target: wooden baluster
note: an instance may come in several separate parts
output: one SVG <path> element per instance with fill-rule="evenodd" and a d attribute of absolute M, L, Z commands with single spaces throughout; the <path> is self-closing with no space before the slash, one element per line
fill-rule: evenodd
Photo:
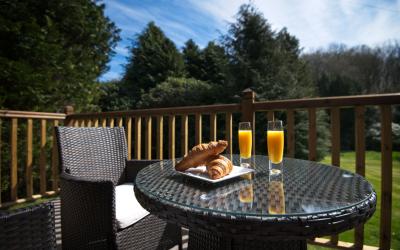
<path fill-rule="evenodd" d="M 94 118 L 93 123 L 94 127 L 99 127 L 99 119 L 98 118 Z"/>
<path fill-rule="evenodd" d="M 199 113 L 198 112 L 195 116 L 195 144 L 197 145 L 201 143 L 202 143 L 202 115 Z"/>
<path fill-rule="evenodd" d="M 2 181 L 1 175 L 2 163 L 1 165 L 2 159 L 2 132 L 1 134 L 2 130 L 2 119 L 0 119 L 0 209 L 2 206 L 2 200 L 1 196 L 2 190 L 1 186 L 2 188 L 1 179 Z"/>
<path fill-rule="evenodd" d="M 11 150 L 10 173 L 11 195 L 11 201 L 16 201 L 17 199 L 17 194 L 18 188 L 17 184 L 18 176 L 17 166 L 18 162 L 17 153 L 17 147 L 18 127 L 18 119 L 16 118 L 12 118 L 11 121 L 11 134 L 10 138 Z"/>
<path fill-rule="evenodd" d="M 27 118 L 27 129 L 26 150 L 26 170 L 25 174 L 26 186 L 26 194 L 28 199 L 32 198 L 33 192 L 33 180 L 32 176 L 33 158 L 32 152 L 33 136 L 33 131 L 32 133 L 33 127 L 33 120 L 29 118 L 28 120 Z"/>
<path fill-rule="evenodd" d="M 210 116 L 210 141 L 216 141 L 217 139 L 217 117 L 216 113 L 212 113 Z"/>
<path fill-rule="evenodd" d="M 294 158 L 295 154 L 295 139 L 294 114 L 294 110 L 290 109 L 288 110 L 287 111 L 287 156 L 293 158 Z"/>
<path fill-rule="evenodd" d="M 79 123 L 79 127 L 85 127 L 85 120 L 83 119 L 81 119 Z"/>
<path fill-rule="evenodd" d="M 134 148 L 135 154 L 135 159 L 140 160 L 141 158 L 141 117 L 135 117 L 135 150 Z"/>
<path fill-rule="evenodd" d="M 162 160 L 163 158 L 163 117 L 164 116 L 161 115 L 157 116 L 157 155 L 157 159 Z"/>
<path fill-rule="evenodd" d="M 58 164 L 58 153 L 56 140 L 55 127 L 57 127 L 59 125 L 59 121 L 58 120 L 54 120 L 53 123 L 53 133 L 52 138 L 53 136 L 52 143 L 52 161 L 51 165 L 52 175 L 52 190 L 54 191 L 58 191 L 58 171 L 59 173 Z"/>
<path fill-rule="evenodd" d="M 109 120 L 109 127 L 112 128 L 114 127 L 114 117 L 110 117 Z"/>
<path fill-rule="evenodd" d="M 85 122 L 87 127 L 92 127 L 92 120 L 93 119 L 89 118 L 88 119 L 87 118 Z"/>
<path fill-rule="evenodd" d="M 169 118 L 169 158 L 171 159 L 175 159 L 175 117 L 174 115 L 170 115 Z"/>
<path fill-rule="evenodd" d="M 75 119 L 77 120 L 73 120 L 73 126 L 75 127 L 79 127 L 79 120 Z"/>
<path fill-rule="evenodd" d="M 365 106 L 357 106 L 355 109 L 355 139 L 356 161 L 356 173 L 360 174 L 361 176 L 365 176 L 365 137 L 364 133 L 365 129 L 365 122 L 364 124 L 365 116 Z M 363 245 L 364 239 L 364 228 L 363 224 L 356 227 L 355 230 L 355 249 L 361 249 Z"/>
<path fill-rule="evenodd" d="M 104 116 L 101 120 L 101 125 L 104 129 L 107 125 L 107 120 Z"/>
<path fill-rule="evenodd" d="M 125 124 L 127 145 L 128 156 L 128 160 L 131 160 L 131 154 L 132 136 L 132 119 L 131 117 L 127 117 L 125 121 L 127 122 Z"/>
<path fill-rule="evenodd" d="M 188 115 L 182 115 L 181 120 L 181 150 L 182 156 L 186 155 L 188 152 Z"/>
<path fill-rule="evenodd" d="M 309 132 L 308 139 L 308 145 L 309 153 L 308 157 L 310 161 L 315 161 L 316 159 L 316 142 L 317 138 L 316 121 L 316 109 L 314 108 L 310 108 L 308 109 L 309 125 L 309 129 L 308 134 Z"/>
<path fill-rule="evenodd" d="M 232 140 L 233 142 L 232 135 L 232 113 L 227 113 L 226 116 L 226 124 L 225 135 L 226 139 L 228 142 L 228 146 L 227 153 L 231 155 L 232 155 L 233 151 Z"/>
<path fill-rule="evenodd" d="M 145 155 L 147 160 L 151 160 L 152 158 L 152 117 L 150 116 L 146 116 L 145 121 Z"/>
<path fill-rule="evenodd" d="M 334 166 L 340 167 L 340 109 L 336 107 L 335 107 L 330 110 L 331 122 L 331 142 L 332 146 L 331 157 L 331 164 Z M 338 243 L 338 235 L 332 235 L 331 238 L 330 242 L 335 245 L 339 244 Z"/>
<path fill-rule="evenodd" d="M 390 105 L 380 105 L 381 117 L 381 194 L 380 198 L 381 200 L 380 223 L 380 241 L 379 243 L 380 249 L 387 250 L 385 249 L 390 249 L 391 243 L 391 231 L 392 209 L 392 170 L 392 126 L 391 128 L 392 120 L 392 113 Z"/>
<path fill-rule="evenodd" d="M 267 112 L 268 121 L 274 121 L 274 111 L 272 110 Z"/>
<path fill-rule="evenodd" d="M 41 118 L 40 123 L 41 121 L 40 132 L 41 136 L 40 137 L 40 168 L 39 166 L 40 170 L 39 169 L 40 175 L 40 193 L 41 195 L 45 195 L 46 191 L 46 166 L 47 162 L 46 155 L 46 120 Z"/>
<path fill-rule="evenodd" d="M 123 127 L 123 117 L 118 117 L 117 122 L 118 127 Z"/>

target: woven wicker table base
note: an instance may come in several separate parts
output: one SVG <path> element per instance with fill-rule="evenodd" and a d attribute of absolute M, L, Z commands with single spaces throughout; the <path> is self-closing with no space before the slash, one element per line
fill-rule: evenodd
<path fill-rule="evenodd" d="M 257 240 L 244 240 L 236 238 L 229 238 L 217 235 L 214 233 L 202 232 L 191 230 L 189 230 L 189 235 L 188 250 L 225 250 L 223 249 L 230 250 L 272 250 L 306 250 L 307 248 L 306 240 L 267 240 L 263 241 Z"/>

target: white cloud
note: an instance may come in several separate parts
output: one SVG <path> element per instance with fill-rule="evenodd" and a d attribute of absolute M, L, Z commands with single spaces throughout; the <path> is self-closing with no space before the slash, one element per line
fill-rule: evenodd
<path fill-rule="evenodd" d="M 349 45 L 365 44 L 372 45 L 383 42 L 389 39 L 399 38 L 400 30 L 400 0 L 393 2 L 385 2 L 383 1 L 375 2 L 355 0 L 342 0 L 338 1 L 320 0 L 307 0 L 303 1 L 291 0 L 280 1 L 266 0 L 254 0 L 253 3 L 264 15 L 272 25 L 272 29 L 280 29 L 287 26 L 289 32 L 299 38 L 300 44 L 308 50 L 315 48 L 328 46 L 331 43 L 345 43 Z M 210 15 L 218 24 L 221 28 L 224 23 L 233 21 L 233 17 L 241 4 L 248 3 L 246 0 L 238 1 L 240 0 L 227 1 L 223 0 L 201 1 L 191 0 L 191 3 L 204 12 Z"/>

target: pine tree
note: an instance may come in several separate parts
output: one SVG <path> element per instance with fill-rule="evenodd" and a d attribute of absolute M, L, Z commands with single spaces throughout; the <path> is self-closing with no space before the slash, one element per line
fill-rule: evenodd
<path fill-rule="evenodd" d="M 201 79 L 210 83 L 214 85 L 225 85 L 227 78 L 228 64 L 229 62 L 226 54 L 224 48 L 218 45 L 214 42 L 209 42 L 202 52 L 202 56 L 203 60 L 202 59 L 203 69 L 204 73 Z"/>
<path fill-rule="evenodd" d="M 125 74 L 123 79 L 126 90 L 126 94 L 131 98 L 133 107 L 138 103 L 141 95 L 165 80 L 169 77 L 178 77 L 184 75 L 184 68 L 182 56 L 177 49 L 175 45 L 170 39 L 166 37 L 162 30 L 152 22 L 150 22 L 141 34 L 139 34 L 134 42 L 131 51 L 131 56 L 128 61 Z"/>
<path fill-rule="evenodd" d="M 203 70 L 202 60 L 202 56 L 201 51 L 196 43 L 191 39 L 189 39 L 185 44 L 185 45 L 182 52 L 185 66 L 185 70 L 187 74 L 190 78 L 201 79 L 202 79 L 205 73 Z"/>

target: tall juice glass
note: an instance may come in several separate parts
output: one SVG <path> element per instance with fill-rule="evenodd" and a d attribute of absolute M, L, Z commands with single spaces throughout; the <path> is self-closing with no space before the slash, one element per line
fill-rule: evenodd
<path fill-rule="evenodd" d="M 272 171 L 273 175 L 275 173 L 280 173 L 280 170 L 283 157 L 284 145 L 284 134 L 282 122 L 281 120 L 277 120 L 273 121 L 269 121 L 268 123 L 267 140 L 268 154 L 270 162 L 270 170 L 274 170 L 276 167 L 276 171 Z"/>
<path fill-rule="evenodd" d="M 249 122 L 243 122 L 239 123 L 239 136 L 238 134 L 239 139 L 240 159 L 240 165 L 243 167 L 250 167 L 251 158 L 252 144 L 252 132 L 251 123 Z"/>

